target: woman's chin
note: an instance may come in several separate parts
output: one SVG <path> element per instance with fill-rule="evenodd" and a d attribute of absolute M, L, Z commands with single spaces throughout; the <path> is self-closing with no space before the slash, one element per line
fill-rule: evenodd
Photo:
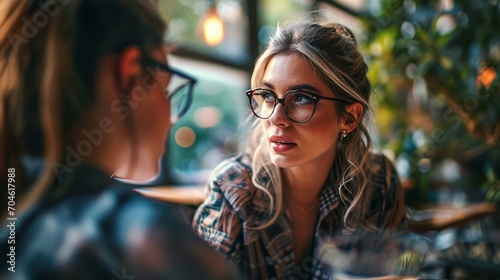
<path fill-rule="evenodd" d="M 115 177 L 122 181 L 132 183 L 142 184 L 150 182 L 158 178 L 160 169 L 160 160 L 148 160 L 147 162 L 143 160 L 142 161 L 138 159 L 131 168 L 124 167 L 121 172 L 115 172 Z"/>
<path fill-rule="evenodd" d="M 290 160 L 285 157 L 286 156 L 278 155 L 271 155 L 271 162 L 277 167 L 281 168 L 285 168 L 292 167 Z"/>
<path fill-rule="evenodd" d="M 125 178 L 116 177 L 114 178 L 122 182 L 132 184 L 147 184 L 157 179 L 159 175 L 159 170 L 157 167 L 156 170 L 143 170 L 139 171 L 132 175 L 128 176 Z"/>
<path fill-rule="evenodd" d="M 155 170 L 150 172 L 145 172 L 139 176 L 137 178 L 138 181 L 142 181 L 146 182 L 151 181 L 157 178 L 159 175 L 158 169 Z"/>

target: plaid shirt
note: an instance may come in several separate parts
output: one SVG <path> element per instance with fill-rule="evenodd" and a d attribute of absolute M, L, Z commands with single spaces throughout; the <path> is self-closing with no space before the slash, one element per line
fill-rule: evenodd
<path fill-rule="evenodd" d="M 262 230 L 252 229 L 262 222 L 270 218 L 269 209 L 270 201 L 268 196 L 263 192 L 255 188 L 252 182 L 251 158 L 247 155 L 240 155 L 224 161 L 214 170 L 208 185 L 208 193 L 204 203 L 198 208 L 194 218 L 193 225 L 200 236 L 215 247 L 239 267 L 242 275 L 245 279 L 332 279 L 326 266 L 319 261 L 319 247 L 328 237 L 342 229 L 341 222 L 343 208 L 339 202 L 338 187 L 328 181 L 323 188 L 320 197 L 320 210 L 315 232 L 314 245 L 314 257 L 307 258 L 299 265 L 294 264 L 294 253 L 290 217 L 287 211 L 283 212 L 272 225 Z M 371 180 L 373 184 L 369 186 L 375 191 L 371 206 L 372 220 L 381 228 L 385 228 L 389 223 L 403 225 L 404 211 L 399 186 L 399 180 L 394 168 L 384 156 L 374 156 L 381 168 Z M 257 177 L 258 182 L 263 185 L 275 196 L 269 177 L 265 172 L 260 172 Z"/>

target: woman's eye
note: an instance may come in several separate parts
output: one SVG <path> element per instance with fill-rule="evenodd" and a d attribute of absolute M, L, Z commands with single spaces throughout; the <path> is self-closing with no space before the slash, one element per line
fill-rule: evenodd
<path fill-rule="evenodd" d="M 275 101 L 275 97 L 273 93 L 269 92 L 263 92 L 259 94 L 261 96 L 264 101 L 270 101 L 274 102 Z"/>
<path fill-rule="evenodd" d="M 298 94 L 294 94 L 293 98 L 293 102 L 302 105 L 307 105 L 313 103 L 313 97 L 309 95 L 305 94 L 297 93 Z"/>

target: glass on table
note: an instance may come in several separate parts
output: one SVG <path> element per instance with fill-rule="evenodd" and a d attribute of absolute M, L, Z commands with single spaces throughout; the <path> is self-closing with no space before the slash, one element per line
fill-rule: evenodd
<path fill-rule="evenodd" d="M 358 231 L 334 235 L 323 243 L 320 247 L 320 259 L 329 269 L 333 280 L 369 279 L 374 280 L 402 280 L 417 279 L 418 274 L 424 260 L 425 256 L 431 245 L 430 241 L 424 237 L 413 233 L 399 233 L 388 231 L 366 231 L 358 230 Z"/>

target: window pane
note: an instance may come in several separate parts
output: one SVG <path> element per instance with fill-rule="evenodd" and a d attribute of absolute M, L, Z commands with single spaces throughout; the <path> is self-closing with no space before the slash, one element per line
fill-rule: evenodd
<path fill-rule="evenodd" d="M 169 29 L 167 37 L 167 41 L 180 49 L 192 51 L 198 53 L 224 61 L 231 61 L 232 64 L 246 65 L 250 59 L 249 50 L 248 18 L 246 14 L 244 0 L 222 0 L 214 1 L 212 6 L 211 1 L 199 0 L 174 0 L 172 1 L 164 0 L 169 9 Z M 215 36 L 222 35 L 222 41 L 216 41 L 215 45 L 211 44 L 209 40 L 204 36 L 203 27 L 207 27 L 211 34 L 208 38 Z M 217 25 L 209 19 L 210 11 L 215 11 L 217 18 L 222 22 L 222 30 L 217 29 Z"/>

